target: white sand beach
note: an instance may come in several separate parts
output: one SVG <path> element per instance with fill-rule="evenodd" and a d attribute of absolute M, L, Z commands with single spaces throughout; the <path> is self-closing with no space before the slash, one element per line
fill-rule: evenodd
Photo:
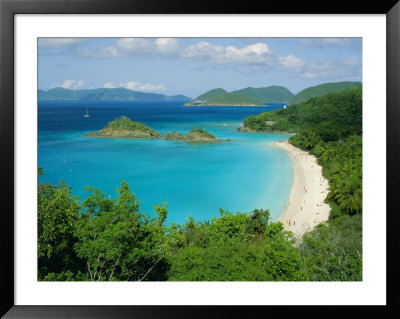
<path fill-rule="evenodd" d="M 290 230 L 298 237 L 311 230 L 320 223 L 328 219 L 330 210 L 330 206 L 323 202 L 328 193 L 329 185 L 327 179 L 322 176 L 322 167 L 318 165 L 316 157 L 295 147 L 286 141 L 273 143 L 287 152 L 290 156 L 293 162 L 294 172 L 294 181 L 290 197 L 289 202 L 283 215 L 281 221 L 284 225 L 285 230 Z"/>

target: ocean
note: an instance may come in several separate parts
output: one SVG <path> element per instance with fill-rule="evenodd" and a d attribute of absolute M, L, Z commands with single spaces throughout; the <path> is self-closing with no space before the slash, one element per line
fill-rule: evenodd
<path fill-rule="evenodd" d="M 89 185 L 101 190 L 107 198 L 117 198 L 116 189 L 124 179 L 140 202 L 141 211 L 154 216 L 153 205 L 167 202 L 168 222 L 184 223 L 191 215 L 195 220 L 204 221 L 219 216 L 219 208 L 232 212 L 249 212 L 255 209 L 270 209 L 272 221 L 278 220 L 283 213 L 288 202 L 293 180 L 293 175 L 291 159 L 284 151 L 273 146 L 271 142 L 288 139 L 290 134 L 243 133 L 236 131 L 244 119 L 251 115 L 280 108 L 284 105 L 279 103 L 268 104 L 264 107 L 186 107 L 179 101 L 146 102 L 130 101 L 38 101 L 38 166 L 43 168 L 46 175 L 39 180 L 55 184 L 62 180 L 72 187 L 72 193 L 82 201 L 90 195 L 84 188 Z M 188 144 L 176 141 L 156 140 L 134 140 L 90 138 L 82 135 L 86 132 L 102 129 L 108 122 L 123 115 L 142 123 L 163 134 L 169 131 L 185 133 L 194 128 L 200 128 L 208 131 L 220 139 L 231 139 L 229 143 L 207 144 Z M 86 106 L 90 116 L 85 118 Z"/>

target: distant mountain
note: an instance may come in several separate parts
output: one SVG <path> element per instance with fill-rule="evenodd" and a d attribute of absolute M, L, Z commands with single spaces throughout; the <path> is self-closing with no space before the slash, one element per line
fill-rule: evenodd
<path fill-rule="evenodd" d="M 236 94 L 241 94 L 249 96 L 254 98 L 264 103 L 289 102 L 294 95 L 294 94 L 284 87 L 280 86 L 271 86 L 267 87 L 257 88 L 250 87 L 239 90 L 234 91 L 230 92 Z"/>
<path fill-rule="evenodd" d="M 175 100 L 184 101 L 188 101 L 192 99 L 182 95 L 168 96 L 163 94 L 147 93 L 131 90 L 124 88 L 101 88 L 86 90 L 72 90 L 59 87 L 46 91 L 42 90 L 38 90 L 38 99 L 41 100 L 128 100 L 151 101 Z"/>
<path fill-rule="evenodd" d="M 218 89 L 215 89 L 208 91 L 205 93 L 197 97 L 196 100 L 202 101 L 206 101 L 217 98 L 229 93 L 227 91 L 221 88 L 216 88 Z"/>
<path fill-rule="evenodd" d="M 249 87 L 229 92 L 221 88 L 214 89 L 206 92 L 195 99 L 197 100 L 185 103 L 190 106 L 195 105 L 229 105 L 226 103 L 235 103 L 231 105 L 262 105 L 266 103 L 289 102 L 294 95 L 294 94 L 284 87 L 280 86 L 270 86 L 268 87 L 257 88 Z"/>
<path fill-rule="evenodd" d="M 304 89 L 294 96 L 290 101 L 291 104 L 298 104 L 306 101 L 313 97 L 318 97 L 324 95 L 328 93 L 339 91 L 350 88 L 355 87 L 361 87 L 363 83 L 359 82 L 350 82 L 334 82 L 322 84 Z"/>

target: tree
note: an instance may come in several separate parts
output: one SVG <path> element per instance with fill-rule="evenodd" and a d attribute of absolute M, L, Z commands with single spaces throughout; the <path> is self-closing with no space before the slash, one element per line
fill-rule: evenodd
<path fill-rule="evenodd" d="M 79 211 L 78 198 L 73 198 L 71 192 L 71 187 L 68 187 L 64 182 L 60 181 L 59 185 L 53 185 L 42 182 L 38 182 L 38 276 L 39 280 L 50 280 L 49 274 L 59 274 L 69 271 L 76 272 L 80 267 L 79 263 L 73 250 L 73 246 L 75 241 L 73 234 L 74 228 L 79 215 Z M 38 176 L 44 176 L 43 169 L 38 169 Z"/>
<path fill-rule="evenodd" d="M 348 216 L 345 215 L 329 221 L 329 224 L 322 224 L 318 226 L 311 232 L 304 235 L 303 240 L 299 247 L 299 251 L 303 258 L 302 270 L 307 273 L 311 281 L 358 281 L 362 280 L 362 215 Z"/>
<path fill-rule="evenodd" d="M 167 267 L 166 260 L 163 261 L 165 253 L 164 238 L 165 233 L 163 224 L 168 214 L 164 206 L 157 206 L 156 210 L 159 215 L 157 219 L 152 221 L 139 211 L 139 203 L 127 183 L 122 181 L 121 188 L 117 189 L 118 197 L 116 201 L 105 199 L 103 193 L 95 189 L 88 189 L 93 192 L 83 203 L 84 212 L 77 225 L 76 234 L 78 240 L 75 245 L 75 249 L 79 257 L 86 261 L 88 279 L 94 281 L 131 280 L 163 280 L 162 274 L 165 270 L 159 271 Z"/>

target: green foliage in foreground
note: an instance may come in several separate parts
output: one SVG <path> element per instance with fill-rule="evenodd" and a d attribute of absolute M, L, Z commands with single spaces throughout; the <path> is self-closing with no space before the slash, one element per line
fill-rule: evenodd
<path fill-rule="evenodd" d="M 140 212 L 138 200 L 124 181 L 117 190 L 118 196 L 116 200 L 104 198 L 102 191 L 88 187 L 91 194 L 80 206 L 63 181 L 58 186 L 40 182 L 38 186 L 39 213 L 38 218 L 38 280 L 43 281 L 186 281 L 278 281 L 361 280 L 362 253 L 361 244 L 361 215 L 351 217 L 345 216 L 328 222 L 330 226 L 321 226 L 312 232 L 305 235 L 300 246 L 295 246 L 295 241 L 290 232 L 285 232 L 281 223 L 269 223 L 269 211 L 260 209 L 248 213 L 232 213 L 221 210 L 221 216 L 206 222 L 196 222 L 191 217 L 182 225 L 175 224 L 165 225 L 167 214 L 166 204 L 154 205 L 156 216 L 152 218 Z"/>
<path fill-rule="evenodd" d="M 161 281 L 166 280 L 241 281 L 245 280 L 284 281 L 308 280 L 308 276 L 301 270 L 302 264 L 301 256 L 294 246 L 294 242 L 289 233 L 284 232 L 282 223 L 268 223 L 269 211 L 255 210 L 249 214 L 243 213 L 232 214 L 221 210 L 221 216 L 208 222 L 196 222 L 191 218 L 183 225 L 172 224 L 166 227 L 167 210 L 165 204 L 155 206 L 156 217 L 151 218 L 140 212 L 138 200 L 125 182 L 117 190 L 118 196 L 116 200 L 104 198 L 102 191 L 88 187 L 91 194 L 80 206 L 72 196 L 69 188 L 62 181 L 58 186 L 40 182 L 38 186 L 39 217 L 38 222 L 38 254 L 39 258 L 38 281 L 67 281 L 71 280 L 88 281 Z"/>
<path fill-rule="evenodd" d="M 239 214 L 233 215 L 228 212 L 221 211 L 221 217 L 212 219 L 211 223 L 197 224 L 192 220 L 185 224 L 180 233 L 184 234 L 185 244 L 172 256 L 170 269 L 168 273 L 169 280 L 198 281 L 304 281 L 309 279 L 300 269 L 302 261 L 300 256 L 288 234 L 283 231 L 283 227 L 281 223 L 268 224 L 269 211 L 256 210 L 249 214 Z"/>
<path fill-rule="evenodd" d="M 362 281 L 362 215 L 356 215 L 354 216 L 344 216 L 330 221 L 328 226 L 324 224 L 317 226 L 315 230 L 304 235 L 303 241 L 299 247 L 299 251 L 303 257 L 304 261 L 302 270 L 307 273 L 311 281 Z"/>

